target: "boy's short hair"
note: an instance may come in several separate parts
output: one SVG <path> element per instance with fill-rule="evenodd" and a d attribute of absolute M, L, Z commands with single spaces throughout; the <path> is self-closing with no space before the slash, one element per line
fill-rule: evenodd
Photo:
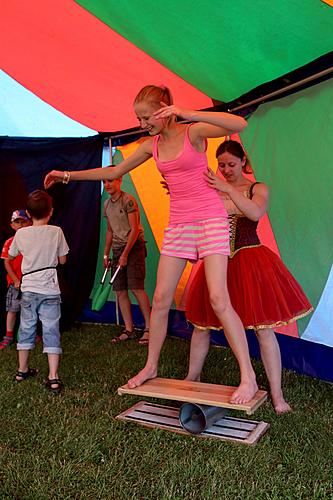
<path fill-rule="evenodd" d="M 118 177 L 114 179 L 111 180 L 107 179 L 103 179 L 103 184 L 105 184 L 105 182 L 109 182 L 118 181 L 122 182 L 123 177 L 121 176 L 119 177 Z"/>
<path fill-rule="evenodd" d="M 38 220 L 47 217 L 50 213 L 52 209 L 52 199 L 50 195 L 46 191 L 40 190 L 36 190 L 29 194 L 27 201 L 27 211 L 29 212 L 30 216 Z"/>

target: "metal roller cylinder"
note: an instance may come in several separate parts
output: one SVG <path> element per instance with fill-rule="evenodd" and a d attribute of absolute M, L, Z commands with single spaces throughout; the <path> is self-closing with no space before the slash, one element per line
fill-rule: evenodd
<path fill-rule="evenodd" d="M 181 425 L 184 429 L 190 433 L 194 434 L 198 434 L 203 432 L 210 427 L 216 422 L 227 414 L 227 410 L 224 408 L 213 406 L 203 405 L 192 403 L 186 403 L 181 406 L 179 414 L 179 420 Z"/>

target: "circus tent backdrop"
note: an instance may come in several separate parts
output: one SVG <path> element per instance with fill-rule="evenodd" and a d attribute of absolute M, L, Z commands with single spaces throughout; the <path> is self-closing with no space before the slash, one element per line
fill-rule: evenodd
<path fill-rule="evenodd" d="M 27 141 L 29 137 L 89 137 L 99 132 L 112 138 L 113 162 L 118 162 L 136 147 L 138 135 L 132 101 L 140 87 L 148 83 L 162 84 L 171 87 L 175 101 L 185 107 L 200 109 L 212 107 L 212 103 L 236 109 L 269 89 L 283 88 L 291 83 L 294 73 L 314 64 L 325 60 L 328 77 L 332 47 L 333 10 L 327 1 L 295 0 L 284 2 L 259 0 L 255 2 L 170 0 L 166 2 L 113 0 L 33 0 L 29 2 L 12 0 L 2 5 L 1 24 L 0 124 L 1 144 L 1 175 L 8 171 L 8 156 L 20 142 L 18 136 Z M 264 103 L 257 108 L 243 106 L 250 122 L 240 138 L 252 160 L 255 178 L 268 183 L 272 189 L 269 216 L 259 225 L 263 241 L 279 254 L 304 288 L 315 308 L 313 315 L 303 319 L 295 327 L 282 329 L 279 337 L 285 366 L 333 381 L 333 328 L 332 324 L 333 298 L 333 247 L 331 179 L 331 150 L 333 127 L 333 81 L 317 78 L 313 85 Z M 157 262 L 164 228 L 167 223 L 168 199 L 160 184 L 160 177 L 152 162 L 147 162 L 124 179 L 124 189 L 133 193 L 139 200 L 149 252 L 147 286 L 151 298 L 154 287 Z M 170 331 L 189 334 L 190 330 L 184 321 L 182 307 L 192 270 L 188 265 L 176 294 L 170 321 Z M 93 313 L 86 307 L 82 318 L 94 321 L 114 321 L 113 296 L 100 313 Z M 16 168 L 26 183 L 35 188 L 41 187 L 42 173 L 32 181 L 28 170 L 17 163 Z M 65 196 L 67 211 L 79 188 L 74 184 L 69 193 L 55 193 L 62 201 Z M 210 141 L 208 152 L 210 164 L 215 167 L 214 154 L 218 141 Z M 80 214 L 78 206 L 69 214 L 73 223 L 66 227 L 69 233 Z M 65 168 L 81 168 L 74 153 Z M 97 269 L 93 288 L 99 283 L 101 258 L 97 258 Z M 102 158 L 102 142 L 96 137 L 97 157 Z M 53 163 L 43 164 L 42 170 L 62 164 L 53 158 Z M 101 218 L 101 242 L 106 231 Z M 89 195 L 100 198 L 99 190 L 93 190 Z M 6 215 L 14 207 L 6 205 Z M 99 224 L 99 213 L 94 218 Z M 106 153 L 104 163 L 109 161 Z"/>

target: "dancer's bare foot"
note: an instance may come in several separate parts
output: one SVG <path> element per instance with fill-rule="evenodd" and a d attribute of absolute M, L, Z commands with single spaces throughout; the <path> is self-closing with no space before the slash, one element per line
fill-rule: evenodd
<path fill-rule="evenodd" d="M 156 378 L 157 374 L 157 368 L 155 367 L 151 367 L 146 365 L 138 374 L 129 380 L 127 384 L 130 389 L 132 389 L 140 386 L 145 382 L 150 379 Z"/>
<path fill-rule="evenodd" d="M 291 407 L 285 400 L 283 397 L 277 398 L 277 399 L 272 396 L 272 400 L 274 409 L 277 414 L 281 414 L 291 412 L 293 411 Z"/>
<path fill-rule="evenodd" d="M 256 380 L 251 381 L 241 382 L 241 383 L 237 389 L 232 395 L 230 399 L 230 403 L 235 404 L 244 404 L 252 400 L 258 390 L 258 387 L 255 381 Z"/>

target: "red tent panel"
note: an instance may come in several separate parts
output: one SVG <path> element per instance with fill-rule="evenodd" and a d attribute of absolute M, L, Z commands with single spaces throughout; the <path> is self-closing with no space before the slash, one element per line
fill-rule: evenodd
<path fill-rule="evenodd" d="M 2 69 L 20 83 L 57 109 L 79 122 L 97 131 L 111 131 L 124 129 L 138 125 L 131 105 L 135 96 L 142 86 L 151 83 L 169 85 L 176 101 L 185 107 L 192 107 L 198 109 L 211 106 L 210 99 L 130 43 L 71 0 L 34 0 L 26 3 L 21 0 L 11 0 L 2 4 L 0 20 L 0 57 Z"/>

